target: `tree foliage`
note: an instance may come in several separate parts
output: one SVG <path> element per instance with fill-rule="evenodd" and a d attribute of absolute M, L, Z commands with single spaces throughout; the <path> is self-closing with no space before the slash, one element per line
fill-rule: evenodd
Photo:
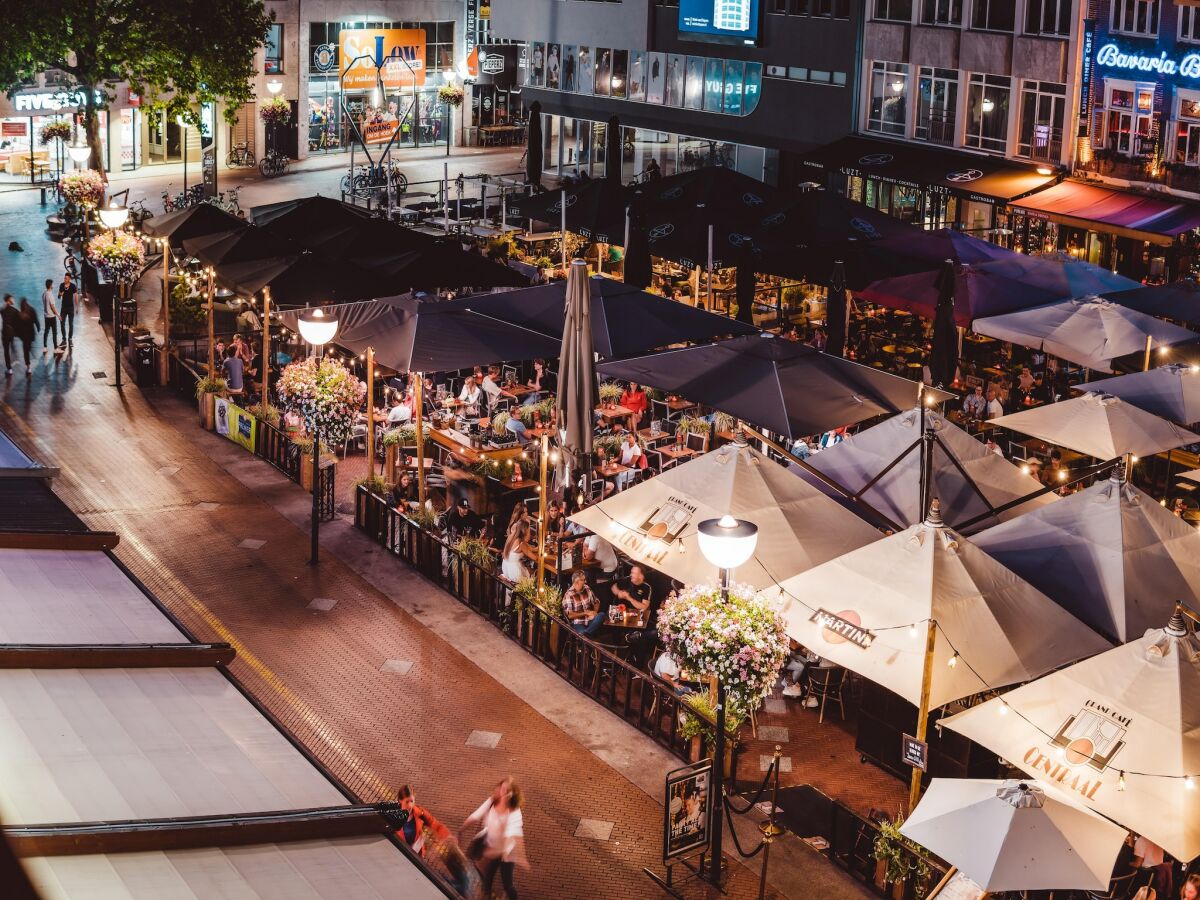
<path fill-rule="evenodd" d="M 126 81 L 142 98 L 142 105 L 183 116 L 191 125 L 199 125 L 198 105 L 223 100 L 230 120 L 238 107 L 252 98 L 255 53 L 262 44 L 274 15 L 266 12 L 261 0 L 29 0 L 5 5 L 5 37 L 0 43 L 0 86 L 11 94 L 21 83 L 44 70 L 57 68 L 68 75 L 74 86 L 85 89 L 82 114 L 92 155 L 91 168 L 101 169 L 97 113 L 113 101 L 115 85 Z"/>

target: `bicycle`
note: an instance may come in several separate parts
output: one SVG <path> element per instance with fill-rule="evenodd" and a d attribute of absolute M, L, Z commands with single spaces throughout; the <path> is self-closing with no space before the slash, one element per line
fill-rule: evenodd
<path fill-rule="evenodd" d="M 254 154 L 247 142 L 239 142 L 232 147 L 228 153 L 226 161 L 228 167 L 256 167 L 256 160 Z"/>
<path fill-rule="evenodd" d="M 202 184 L 194 185 L 179 194 L 172 196 L 170 192 L 172 185 L 168 184 L 161 194 L 161 201 L 165 212 L 171 212 L 188 208 L 204 200 L 204 188 Z"/>
<path fill-rule="evenodd" d="M 237 186 L 225 191 L 220 191 L 216 197 L 209 198 L 208 202 L 222 210 L 236 216 L 241 212 L 239 197 L 239 192 L 242 186 Z"/>
<path fill-rule="evenodd" d="M 289 164 L 289 160 L 287 156 L 272 149 L 260 162 L 258 167 L 261 175 L 266 178 L 272 178 L 286 173 Z"/>
<path fill-rule="evenodd" d="M 154 218 L 154 213 L 146 207 L 144 200 L 138 199 L 129 204 L 129 219 L 135 230 L 140 230 L 147 219 Z"/>

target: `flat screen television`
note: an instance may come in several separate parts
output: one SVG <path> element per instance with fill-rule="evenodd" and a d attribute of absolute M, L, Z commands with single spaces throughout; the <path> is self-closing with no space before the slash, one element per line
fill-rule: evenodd
<path fill-rule="evenodd" d="M 681 38 L 703 41 L 755 46 L 759 38 L 760 16 L 760 0 L 679 0 L 678 30 Z"/>

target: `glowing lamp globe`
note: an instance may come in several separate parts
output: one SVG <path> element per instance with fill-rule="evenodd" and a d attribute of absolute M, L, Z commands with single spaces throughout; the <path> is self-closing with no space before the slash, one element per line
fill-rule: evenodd
<path fill-rule="evenodd" d="M 315 346 L 321 346 L 332 341 L 338 331 L 338 320 L 326 314 L 322 308 L 315 308 L 306 311 L 299 316 L 298 323 L 301 336 L 308 343 Z"/>
<path fill-rule="evenodd" d="M 126 207 L 117 205 L 115 202 L 110 202 L 109 207 L 103 207 L 98 210 L 98 214 L 101 221 L 106 228 L 114 231 L 124 226 L 128 219 L 129 211 Z"/>
<path fill-rule="evenodd" d="M 737 519 L 728 514 L 718 519 L 711 519 L 700 522 L 696 529 L 699 547 L 703 555 L 708 562 L 720 569 L 735 569 L 745 563 L 753 556 L 757 544 L 758 528 L 754 523 Z"/>
<path fill-rule="evenodd" d="M 90 147 L 86 144 L 72 144 L 67 147 L 68 154 L 73 161 L 78 164 L 82 164 L 87 161 L 90 155 Z"/>
<path fill-rule="evenodd" d="M 283 87 L 283 83 L 277 79 L 274 79 L 266 83 L 267 90 L 273 95 L 278 95 Z"/>

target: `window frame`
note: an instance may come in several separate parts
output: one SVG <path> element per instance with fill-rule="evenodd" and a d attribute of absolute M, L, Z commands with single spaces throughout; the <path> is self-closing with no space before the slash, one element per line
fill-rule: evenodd
<path fill-rule="evenodd" d="M 904 137 L 908 135 L 911 92 L 911 73 L 909 64 L 877 60 L 872 60 L 868 85 L 870 95 L 866 110 L 865 130 L 870 133 Z M 903 114 L 900 122 L 890 121 L 883 116 L 884 107 L 895 78 L 902 78 L 904 83 L 903 91 L 898 92 L 903 99 Z M 875 88 L 877 77 L 883 79 L 883 98 L 880 104 L 880 116 L 876 118 L 873 112 L 876 97 Z"/>
<path fill-rule="evenodd" d="M 1000 154 L 1007 154 L 1012 111 L 1013 79 L 1008 76 L 1002 76 L 985 73 L 969 73 L 966 82 L 967 93 L 965 114 L 963 125 L 963 146 L 989 153 Z M 976 134 L 972 132 L 973 123 L 971 104 L 973 92 L 976 87 L 980 87 L 980 124 L 984 123 L 982 117 L 986 113 L 982 109 L 982 103 L 988 99 L 988 90 L 1005 93 L 1004 129 L 1001 137 L 984 136 L 982 126 Z"/>
<path fill-rule="evenodd" d="M 1111 31 L 1115 33 L 1148 37 L 1157 37 L 1161 23 L 1161 0 L 1111 0 L 1110 23 Z M 1144 10 L 1146 14 L 1146 29 L 1138 29 L 1137 24 L 1139 13 Z M 1126 20 L 1131 23 L 1129 27 L 1125 27 Z"/>
<path fill-rule="evenodd" d="M 963 13 L 963 0 L 920 0 L 920 24 L 933 27 L 946 27 L 961 28 Z"/>
<path fill-rule="evenodd" d="M 914 5 L 913 0 L 872 0 L 871 18 L 876 21 L 912 23 L 914 14 Z M 907 15 L 901 16 L 900 14 L 907 5 Z M 879 13 L 884 8 L 884 14 Z"/>
<path fill-rule="evenodd" d="M 1074 0 L 1026 0 L 1024 30 L 1024 34 L 1036 36 L 1070 38 L 1075 16 Z M 1050 30 L 1045 29 L 1046 11 L 1052 7 L 1056 13 L 1054 17 L 1055 26 Z"/>
<path fill-rule="evenodd" d="M 1057 129 L 1060 154 L 1068 122 L 1067 111 L 1068 96 L 1066 84 L 1062 83 L 1033 80 L 1022 80 L 1018 96 L 1018 116 L 1015 155 L 1022 158 L 1037 159 L 1043 158 L 1057 163 L 1058 159 L 1051 156 L 1039 157 L 1034 154 L 1034 128 L 1038 125 L 1049 124 L 1049 145 L 1053 146 Z M 1025 114 L 1027 97 L 1033 97 L 1035 120 L 1039 118 L 1043 98 L 1050 98 L 1051 107 L 1057 107 L 1059 120 L 1057 125 L 1052 121 L 1046 124 L 1036 120 L 1031 127 L 1028 141 L 1025 140 Z"/>
<path fill-rule="evenodd" d="M 1016 0 L 973 0 L 971 5 L 970 28 L 976 31 L 980 31 L 1012 34 L 1016 32 L 1017 18 L 1017 7 Z M 1003 9 L 1006 5 L 1011 12 L 1011 19 L 1007 25 L 997 25 L 991 21 L 993 11 Z M 980 13 L 981 8 L 984 12 L 981 17 Z"/>
<path fill-rule="evenodd" d="M 285 74 L 284 67 L 284 46 L 285 40 L 284 23 L 278 22 L 271 22 L 268 29 L 268 35 L 277 34 L 278 38 L 274 45 L 277 56 L 273 57 L 268 54 L 272 45 L 268 38 L 264 37 L 263 48 L 264 55 L 262 69 L 264 75 L 278 75 Z M 271 67 L 273 62 L 276 67 Z"/>

